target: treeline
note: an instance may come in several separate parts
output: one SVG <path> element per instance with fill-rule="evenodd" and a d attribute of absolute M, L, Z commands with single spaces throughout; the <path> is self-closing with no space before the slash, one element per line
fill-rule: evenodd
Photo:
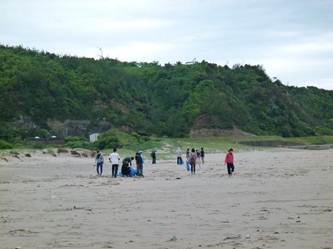
<path fill-rule="evenodd" d="M 248 132 L 258 134 L 273 134 L 285 136 L 299 136 L 333 134 L 333 91 L 324 90 L 313 87 L 301 88 L 285 86 L 278 80 L 271 80 L 260 66 L 243 65 L 231 68 L 210 63 L 204 61 L 188 65 L 180 63 L 160 65 L 156 63 L 123 62 L 107 58 L 98 59 L 63 56 L 16 47 L 0 46 L 0 138 L 9 141 L 15 138 L 22 138 L 32 134 L 30 130 L 21 130 L 12 124 L 22 116 L 31 118 L 37 129 L 49 130 L 46 120 L 86 119 L 96 123 L 102 120 L 108 121 L 115 127 L 127 130 L 132 130 L 140 134 L 177 137 L 188 135 L 191 129 L 206 128 L 229 129 L 235 127 Z"/>

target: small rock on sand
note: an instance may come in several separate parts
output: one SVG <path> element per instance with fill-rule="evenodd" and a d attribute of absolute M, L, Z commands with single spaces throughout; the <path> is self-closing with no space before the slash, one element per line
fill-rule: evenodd
<path fill-rule="evenodd" d="M 176 236 L 172 236 L 168 241 L 168 242 L 177 241 L 177 237 Z"/>
<path fill-rule="evenodd" d="M 240 239 L 241 239 L 241 235 L 239 234 L 237 235 L 231 235 L 224 238 L 224 240 Z"/>

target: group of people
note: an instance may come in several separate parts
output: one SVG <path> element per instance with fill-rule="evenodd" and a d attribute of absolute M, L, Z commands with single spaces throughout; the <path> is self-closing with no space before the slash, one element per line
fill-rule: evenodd
<path fill-rule="evenodd" d="M 125 157 L 122 161 L 121 171 L 118 174 L 118 171 L 120 163 L 120 157 L 117 151 L 117 149 L 113 149 L 113 152 L 110 154 L 108 159 L 112 166 L 112 177 L 115 178 L 119 175 L 131 177 L 132 176 L 144 176 L 143 173 L 143 168 L 144 160 L 143 153 L 140 151 L 136 152 L 135 157 Z M 95 158 L 97 175 L 101 176 L 103 172 L 104 159 L 103 155 L 101 151 L 97 151 L 96 157 Z M 132 164 L 133 159 L 136 163 L 136 169 Z"/>
<path fill-rule="evenodd" d="M 134 176 L 139 176 L 144 177 L 143 173 L 144 157 L 142 151 L 137 151 L 134 157 L 125 157 L 122 161 L 122 165 L 120 175 L 129 177 Z M 204 164 L 205 153 L 203 146 L 199 151 L 194 148 L 191 149 L 187 148 L 186 153 L 186 159 L 185 163 L 187 170 L 194 174 L 196 173 L 196 165 Z M 109 160 L 112 166 L 112 177 L 116 178 L 118 175 L 118 170 L 120 162 L 120 157 L 118 153 L 117 154 L 117 149 L 113 149 L 113 152 L 109 156 Z M 234 171 L 234 161 L 233 150 L 234 149 L 230 148 L 227 153 L 224 161 L 227 166 L 228 175 L 231 176 Z M 95 159 L 96 165 L 97 175 L 101 176 L 103 172 L 104 159 L 101 151 L 97 151 L 97 154 Z M 179 146 L 176 151 L 177 155 L 177 164 L 181 165 L 185 164 L 182 158 L 182 152 Z M 151 151 L 152 164 L 156 164 L 156 151 Z M 135 160 L 136 168 L 132 163 L 133 160 Z"/>
<path fill-rule="evenodd" d="M 191 171 L 191 174 L 195 174 L 196 170 L 196 165 L 199 164 L 199 165 L 204 164 L 205 152 L 203 147 L 202 146 L 200 150 L 193 148 L 191 150 L 188 148 L 187 147 L 186 154 L 186 159 L 185 163 L 187 170 L 187 171 Z M 179 146 L 176 151 L 177 155 L 177 165 L 183 165 L 184 162 L 182 158 L 182 152 Z"/>

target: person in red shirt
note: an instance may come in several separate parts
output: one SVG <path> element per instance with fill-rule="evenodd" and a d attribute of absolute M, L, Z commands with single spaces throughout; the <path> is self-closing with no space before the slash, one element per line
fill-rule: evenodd
<path fill-rule="evenodd" d="M 225 157 L 225 164 L 227 164 L 228 175 L 231 176 L 234 171 L 234 163 L 233 150 L 231 147 L 228 151 L 228 152 Z"/>

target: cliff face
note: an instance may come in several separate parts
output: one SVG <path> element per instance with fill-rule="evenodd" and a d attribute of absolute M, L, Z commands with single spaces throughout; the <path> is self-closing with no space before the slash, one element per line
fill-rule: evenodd
<path fill-rule="evenodd" d="M 333 92 L 312 87 L 306 88 L 286 87 L 279 80 L 272 81 L 260 66 L 243 65 L 231 68 L 205 62 L 196 63 L 189 65 L 178 63 L 174 65 L 168 64 L 162 66 L 156 63 L 130 63 L 109 59 L 93 60 L 95 59 L 62 56 L 23 49 L 0 46 L 0 138 L 7 140 L 14 136 L 26 136 L 43 129 L 62 137 L 69 135 L 82 135 L 87 133 L 104 131 L 112 126 L 125 130 L 150 135 L 184 136 L 203 129 L 214 131 L 238 129 L 255 134 L 273 134 L 287 136 L 301 136 L 333 133 Z"/>

